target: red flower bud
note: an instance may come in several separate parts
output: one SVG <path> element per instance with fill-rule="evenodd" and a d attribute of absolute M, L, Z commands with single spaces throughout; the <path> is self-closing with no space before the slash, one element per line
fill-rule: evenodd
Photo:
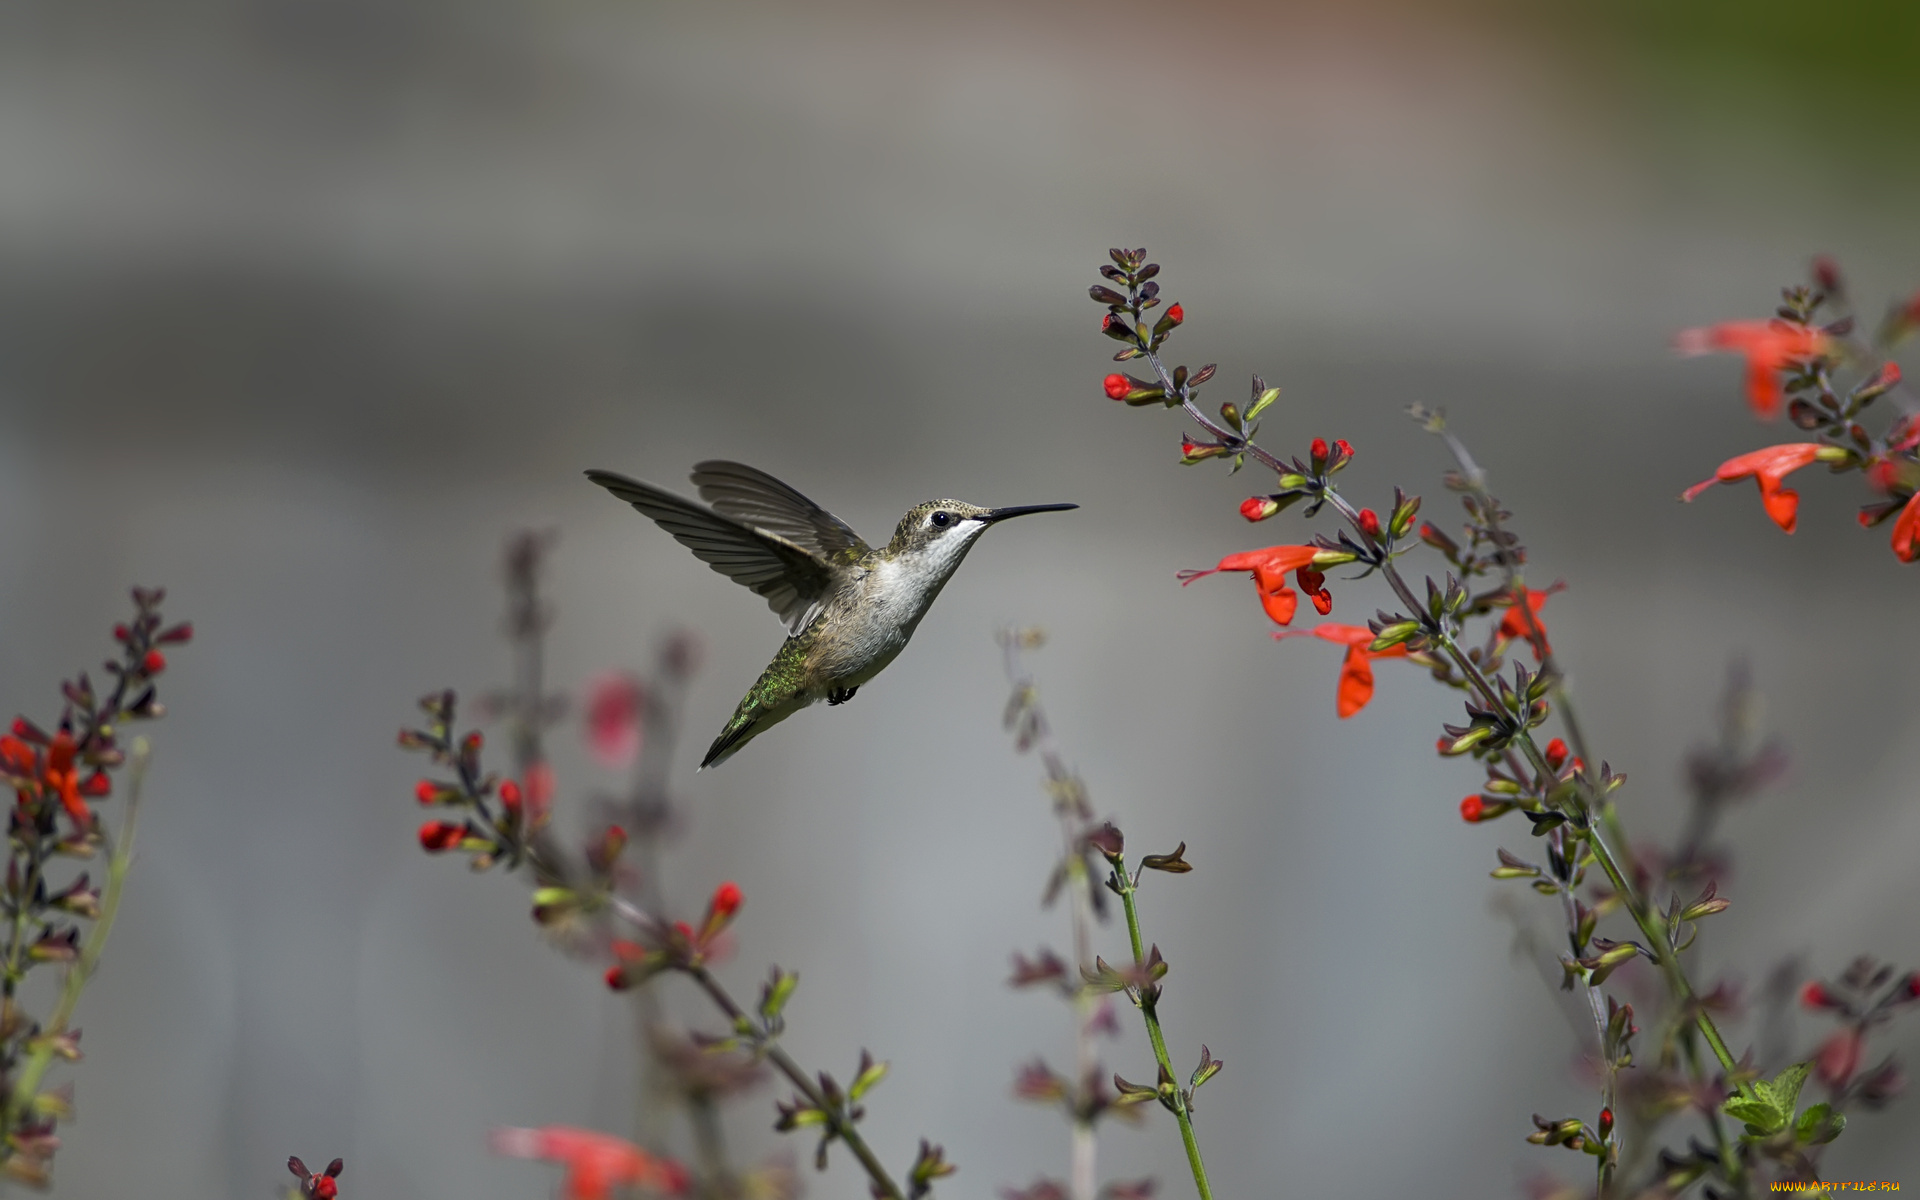
<path fill-rule="evenodd" d="M 1328 445 L 1324 439 L 1316 437 L 1310 444 L 1310 456 L 1316 464 L 1325 462 L 1328 454 Z"/>
<path fill-rule="evenodd" d="M 1545 756 L 1550 768 L 1557 773 L 1566 760 L 1571 752 L 1563 739 L 1555 737 L 1549 743 L 1545 750 Z"/>
<path fill-rule="evenodd" d="M 743 899 L 742 891 L 735 883 L 728 881 L 722 883 L 715 891 L 710 902 L 710 914 L 722 917 L 731 917 L 739 908 Z"/>
<path fill-rule="evenodd" d="M 1476 823 L 1481 820 L 1484 810 L 1484 802 L 1478 794 L 1465 797 L 1460 804 L 1460 812 L 1462 819 L 1469 823 Z"/>
<path fill-rule="evenodd" d="M 322 1175 L 312 1179 L 310 1186 L 311 1190 L 311 1196 L 316 1200 L 336 1200 L 338 1193 L 336 1180 L 330 1177 Z"/>
<path fill-rule="evenodd" d="M 1353 457 L 1355 452 L 1349 442 L 1345 439 L 1338 439 L 1334 444 L 1340 453 L 1345 458 L 1349 458 Z"/>
<path fill-rule="evenodd" d="M 1131 389 L 1131 384 L 1125 375 L 1117 373 L 1106 375 L 1103 384 L 1105 393 L 1111 399 L 1117 401 L 1124 400 Z"/>
<path fill-rule="evenodd" d="M 1614 1126 L 1614 1115 L 1610 1107 L 1603 1107 L 1599 1116 L 1598 1128 L 1600 1136 L 1605 1141 L 1610 1135 Z"/>
<path fill-rule="evenodd" d="M 128 627 L 124 624 L 116 624 L 113 629 L 113 636 L 115 640 L 123 643 L 129 641 L 131 635 Z"/>
<path fill-rule="evenodd" d="M 503 806 L 510 815 L 518 816 L 522 810 L 523 795 L 520 787 L 514 780 L 507 780 L 502 782 L 499 788 L 499 797 Z"/>
<path fill-rule="evenodd" d="M 27 742 L 44 745 L 49 741 L 47 735 L 30 721 L 23 717 L 16 717 L 11 727 L 14 736 Z"/>
<path fill-rule="evenodd" d="M 1838 1002 L 1834 999 L 1821 982 L 1816 980 L 1808 982 L 1800 992 L 1800 1000 L 1803 1006 L 1809 1009 L 1838 1008 Z"/>
<path fill-rule="evenodd" d="M 1906 999 L 1920 999 L 1920 970 L 1909 974 L 1906 979 L 1903 988 Z"/>
<path fill-rule="evenodd" d="M 1184 308 L 1178 303 L 1174 303 L 1166 312 L 1166 318 L 1176 325 L 1180 324 L 1184 319 Z"/>
<path fill-rule="evenodd" d="M 80 790 L 86 795 L 92 797 L 103 797 L 109 795 L 111 788 L 111 780 L 104 770 L 96 769 L 80 786 Z"/>
<path fill-rule="evenodd" d="M 617 964 L 608 968 L 604 975 L 605 984 L 612 990 L 621 991 L 629 989 L 632 985 L 622 965 Z"/>
<path fill-rule="evenodd" d="M 1443 756 L 1447 756 L 1451 747 L 1452 739 L 1444 736 L 1436 740 L 1436 751 Z"/>
<path fill-rule="evenodd" d="M 462 740 L 462 749 L 469 753 L 477 753 L 482 749 L 484 742 L 482 734 L 477 730 L 466 735 Z"/>
<path fill-rule="evenodd" d="M 1361 531 L 1370 538 L 1378 538 L 1381 531 L 1381 526 L 1378 514 L 1369 508 L 1362 509 L 1358 515 L 1357 523 Z"/>
<path fill-rule="evenodd" d="M 189 621 L 173 627 L 156 635 L 155 642 L 167 644 L 185 643 L 190 641 L 193 635 L 193 626 Z"/>
<path fill-rule="evenodd" d="M 458 846 L 467 833 L 464 825 L 445 821 L 428 821 L 420 827 L 418 836 L 422 847 L 429 852 L 441 852 Z"/>
<path fill-rule="evenodd" d="M 149 649 L 141 661 L 141 667 L 145 674 L 156 675 L 165 670 L 167 664 L 164 655 L 156 649 Z"/>
<path fill-rule="evenodd" d="M 420 805 L 425 806 L 433 804 L 439 796 L 440 790 L 439 786 L 430 780 L 422 779 L 416 783 L 415 792 L 416 800 Z"/>
<path fill-rule="evenodd" d="M 1279 511 L 1279 504 L 1269 496 L 1255 496 L 1243 501 L 1239 507 L 1240 514 L 1251 523 L 1266 519 Z"/>
<path fill-rule="evenodd" d="M 1109 313 L 1102 317 L 1101 326 L 1102 331 L 1109 330 L 1113 325 L 1116 319 L 1116 314 Z"/>

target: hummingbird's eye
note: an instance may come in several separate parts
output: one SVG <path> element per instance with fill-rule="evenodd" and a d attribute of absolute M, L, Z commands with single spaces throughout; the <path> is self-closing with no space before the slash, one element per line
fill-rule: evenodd
<path fill-rule="evenodd" d="M 952 515 L 944 511 L 935 511 L 930 518 L 932 524 L 937 528 L 946 528 L 952 523 L 953 519 Z"/>

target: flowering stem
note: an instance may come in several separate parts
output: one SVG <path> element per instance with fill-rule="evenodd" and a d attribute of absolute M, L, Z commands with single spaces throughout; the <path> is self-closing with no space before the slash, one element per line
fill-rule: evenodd
<path fill-rule="evenodd" d="M 1632 886 L 1601 830 L 1592 826 L 1589 812 L 1586 832 L 1596 858 L 1646 939 L 1673 992 L 1694 1015 L 1694 1021 L 1730 1080 L 1737 1074 L 1738 1065 L 1709 1014 L 1700 1005 L 1686 975 L 1636 889 Z M 1193 400 L 1189 386 L 1177 385 L 1156 352 L 1142 347 L 1141 352 L 1160 378 L 1167 395 L 1178 397 L 1183 411 L 1212 435 L 1282 475 L 1291 469 L 1272 454 L 1209 418 Z M 1493 710 L 1504 711 L 1505 706 L 1493 685 L 1446 630 L 1429 628 L 1428 634 Z M 1387 552 L 1382 554 L 1377 567 L 1410 613 L 1416 616 L 1425 610 Z M 1554 774 L 1544 755 L 1524 728 L 1514 738 L 1536 770 L 1549 777 Z M 1320 493 L 1356 530 L 1361 529 L 1358 511 L 1329 486 Z M 1613 836 L 1619 837 L 1618 821 L 1608 821 L 1606 811 L 1611 805 L 1603 801 L 1601 819 Z M 1750 1085 L 1741 1084 L 1741 1093 L 1751 1093 Z"/>
<path fill-rule="evenodd" d="M 1175 1114 L 1200 1200 L 1211 1200 L 1211 1190 L 1199 1147 L 1193 1130 L 1191 1113 L 1185 1095 L 1174 1082 L 1175 1077 L 1157 1014 L 1158 985 L 1148 981 L 1136 989 L 1136 1002 L 1141 1011 L 1159 1070 L 1163 1099 Z M 1125 915 L 1135 965 L 1142 968 L 1146 960 L 1134 897 L 1138 887 L 1126 868 L 1123 856 L 1113 855 L 1112 860 L 1115 882 Z"/>
<path fill-rule="evenodd" d="M 724 988 L 703 966 L 696 964 L 684 970 L 732 1022 L 735 1028 L 752 1036 L 761 1051 L 813 1107 L 824 1114 L 827 1124 L 855 1155 L 872 1181 L 878 1195 L 888 1200 L 905 1200 L 904 1194 L 857 1130 L 852 1120 L 824 1095 L 795 1060 L 767 1035 L 763 1027 L 745 1012 Z"/>
<path fill-rule="evenodd" d="M 116 916 L 125 881 L 130 868 L 143 782 L 151 753 L 146 738 L 136 738 L 132 746 L 126 807 L 119 836 L 113 843 L 100 910 L 76 962 L 67 971 L 57 1005 L 45 1024 L 7 1099 L 3 1128 L 10 1130 L 18 1114 L 29 1108 L 54 1057 L 57 1037 L 66 1032 L 85 985 L 96 969 Z"/>

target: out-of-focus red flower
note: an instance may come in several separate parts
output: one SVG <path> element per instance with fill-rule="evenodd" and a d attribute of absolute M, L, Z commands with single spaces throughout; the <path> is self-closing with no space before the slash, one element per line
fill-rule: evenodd
<path fill-rule="evenodd" d="M 441 852 L 458 846 L 465 836 L 466 830 L 463 824 L 445 821 L 430 821 L 423 824 L 418 831 L 419 840 L 423 848 L 429 852 Z"/>
<path fill-rule="evenodd" d="M 1119 373 L 1110 373 L 1103 381 L 1103 389 L 1109 398 L 1116 401 L 1124 400 L 1131 389 L 1131 385 L 1126 376 Z"/>
<path fill-rule="evenodd" d="M 1183 585 L 1203 576 L 1221 572 L 1248 571 L 1254 577 L 1265 613 L 1277 624 L 1289 625 L 1297 606 L 1298 595 L 1285 583 L 1286 572 L 1293 571 L 1302 589 L 1307 591 L 1317 610 L 1323 614 L 1331 610 L 1331 596 L 1324 586 L 1324 576 L 1314 568 L 1316 560 L 1350 561 L 1350 555 L 1326 551 L 1314 546 L 1276 546 L 1243 552 L 1224 557 L 1215 568 L 1180 573 Z"/>
<path fill-rule="evenodd" d="M 1730 459 L 1722 463 L 1711 478 L 1689 488 L 1682 494 L 1682 500 L 1690 502 L 1702 492 L 1717 483 L 1735 483 L 1746 478 L 1754 478 L 1759 488 L 1765 510 L 1780 528 L 1791 535 L 1797 527 L 1798 492 L 1784 487 L 1784 476 L 1818 461 L 1843 462 L 1850 454 L 1842 448 L 1815 443 L 1790 443 L 1769 447 Z"/>
<path fill-rule="evenodd" d="M 1917 492 L 1905 505 L 1895 520 L 1891 544 L 1896 557 L 1903 562 L 1911 562 L 1920 557 L 1920 492 Z"/>
<path fill-rule="evenodd" d="M 611 672 L 597 677 L 587 688 L 586 731 L 590 750 L 603 765 L 616 770 L 624 769 L 634 762 L 642 747 L 644 729 L 645 695 L 638 681 L 625 673 Z"/>
<path fill-rule="evenodd" d="M 1467 823 L 1476 823 L 1481 820 L 1484 810 L 1484 803 L 1481 797 L 1476 794 L 1465 797 L 1460 804 L 1460 814 Z"/>
<path fill-rule="evenodd" d="M 1510 602 L 1498 628 L 1498 634 L 1501 639 L 1526 641 L 1532 648 L 1537 661 L 1551 654 L 1544 623 L 1538 612 L 1552 593 L 1559 589 L 1557 585 L 1548 589 L 1526 589 L 1525 605 Z"/>
<path fill-rule="evenodd" d="M 1315 636 L 1347 647 L 1340 674 L 1336 702 L 1336 713 L 1342 719 L 1348 718 L 1362 709 L 1372 699 L 1375 683 L 1371 662 L 1378 658 L 1406 657 L 1407 651 L 1405 644 L 1396 645 L 1381 651 L 1368 650 L 1376 635 L 1368 627 L 1326 622 L 1309 631 L 1295 631 L 1273 634 L 1277 638 Z"/>
<path fill-rule="evenodd" d="M 1746 320 L 1684 330 L 1676 338 L 1675 347 L 1681 354 L 1698 355 L 1716 352 L 1733 352 L 1745 355 L 1747 367 L 1746 384 L 1748 403 L 1757 417 L 1770 420 L 1778 416 L 1782 397 L 1776 374 L 1791 363 L 1828 354 L 1832 344 L 1828 336 L 1820 330 L 1779 320 Z"/>
<path fill-rule="evenodd" d="M 686 1169 L 671 1160 L 657 1157 L 624 1139 L 588 1130 L 559 1126 L 536 1128 L 501 1128 L 490 1132 L 489 1146 L 496 1155 L 561 1163 L 566 1169 L 561 1194 L 567 1200 L 611 1200 L 616 1189 L 636 1187 L 657 1193 L 678 1194 L 686 1189 L 689 1179 Z"/>
<path fill-rule="evenodd" d="M 517 818 L 523 814 L 524 794 L 518 783 L 510 779 L 504 781 L 499 785 L 498 794 L 503 808 L 510 817 Z"/>
<path fill-rule="evenodd" d="M 92 816 L 79 793 L 79 776 L 75 764 L 75 743 L 70 733 L 63 729 L 54 734 L 49 744 L 42 778 L 46 787 L 57 795 L 64 809 L 78 828 L 90 827 Z"/>
<path fill-rule="evenodd" d="M 1829 1036 L 1816 1053 L 1815 1062 L 1816 1075 L 1831 1089 L 1839 1089 L 1851 1078 L 1859 1064 L 1863 1039 L 1860 1030 L 1852 1026 L 1845 1026 Z"/>
<path fill-rule="evenodd" d="M 156 675 L 165 670 L 167 664 L 164 655 L 156 649 L 149 649 L 142 659 L 141 668 L 146 675 Z"/>
<path fill-rule="evenodd" d="M 1803 1006 L 1809 1009 L 1826 1009 L 1839 1007 L 1839 1002 L 1832 997 L 1822 982 L 1815 980 L 1807 983 L 1800 992 L 1799 999 Z"/>
<path fill-rule="evenodd" d="M 544 761 L 537 761 L 529 766 L 525 773 L 524 786 L 527 829 L 532 830 L 542 827 L 550 817 L 555 789 L 554 774 L 550 765 Z"/>

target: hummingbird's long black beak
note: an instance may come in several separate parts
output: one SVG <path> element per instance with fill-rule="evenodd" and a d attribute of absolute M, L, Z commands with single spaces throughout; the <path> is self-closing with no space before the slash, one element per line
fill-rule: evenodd
<path fill-rule="evenodd" d="M 1011 518 L 1034 513 L 1077 509 L 1079 505 L 1070 503 L 1058 503 L 1007 507 L 991 509 L 976 519 L 989 524 Z"/>

